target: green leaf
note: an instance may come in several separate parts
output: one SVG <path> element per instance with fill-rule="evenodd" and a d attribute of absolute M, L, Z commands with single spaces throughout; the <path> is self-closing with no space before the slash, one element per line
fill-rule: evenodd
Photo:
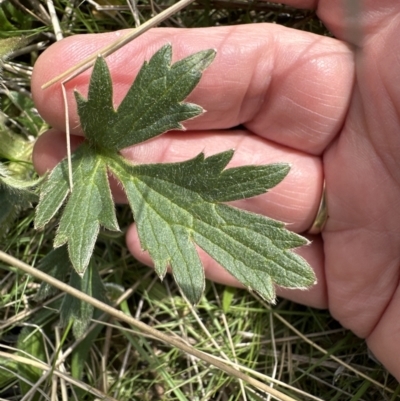
<path fill-rule="evenodd" d="M 63 325 L 66 325 L 72 322 L 73 335 L 78 339 L 83 337 L 91 323 L 95 308 L 91 305 L 73 296 L 66 294 L 60 309 L 60 318 Z M 105 303 L 108 303 L 104 286 L 96 267 L 91 263 L 82 277 L 74 272 L 71 275 L 69 285 L 74 288 L 79 290 Z"/>
<path fill-rule="evenodd" d="M 0 152 L 0 157 L 3 158 L 14 161 L 14 165 L 19 164 L 20 169 L 28 169 L 26 165 L 30 166 L 33 144 L 33 142 L 22 138 L 21 135 L 16 134 L 12 131 L 6 127 L 0 121 L 0 139 L 1 143 Z"/>
<path fill-rule="evenodd" d="M 69 193 L 69 185 L 67 169 L 67 165 L 65 161 L 63 161 L 54 168 L 50 174 L 46 182 L 41 187 L 39 203 L 36 209 L 35 220 L 35 229 L 42 229 L 56 214 L 63 204 Z M 73 165 L 75 165 L 74 161 L 78 157 L 76 153 L 72 155 Z"/>
<path fill-rule="evenodd" d="M 72 162 L 74 189 L 70 195 L 67 176 L 67 165 L 65 161 L 56 166 L 42 190 L 40 202 L 36 211 L 35 227 L 40 229 L 57 213 L 67 197 L 68 199 L 62 215 L 53 246 L 58 247 L 68 243 L 69 255 L 72 263 L 77 273 L 82 275 L 89 263 L 98 234 L 101 225 L 111 230 L 118 231 L 119 229 L 107 176 L 107 167 L 102 158 L 91 148 L 87 144 L 83 144 L 79 150 L 74 153 Z"/>
<path fill-rule="evenodd" d="M 28 41 L 26 38 L 22 37 L 11 37 L 4 39 L 0 39 L 0 68 L 1 66 L 3 61 L 9 56 L 11 52 L 25 45 Z"/>
<path fill-rule="evenodd" d="M 20 355 L 26 358 L 27 356 L 35 360 L 40 360 L 46 363 L 46 354 L 44 346 L 45 340 L 42 333 L 38 328 L 30 327 L 25 327 L 19 336 L 17 348 L 19 351 Z M 22 394 L 26 394 L 41 377 L 43 373 L 42 369 L 29 365 L 22 362 L 18 364 L 18 374 L 20 387 Z M 39 400 L 42 396 L 38 393 L 35 393 L 31 399 L 35 401 Z"/>
<path fill-rule="evenodd" d="M 144 177 L 148 180 L 152 180 L 169 185 L 177 185 L 187 190 L 197 192 L 205 200 L 212 202 L 226 202 L 253 197 L 264 193 L 275 186 L 284 179 L 290 169 L 289 165 L 282 163 L 260 166 L 245 166 L 224 170 L 227 165 L 233 157 L 234 150 L 224 152 L 205 158 L 203 152 L 193 159 L 179 163 L 170 163 L 132 166 L 122 161 L 120 165 L 130 175 Z"/>
<path fill-rule="evenodd" d="M 237 289 L 236 288 L 227 286 L 227 287 L 224 288 L 222 296 L 222 308 L 224 312 L 224 313 L 228 313 L 230 309 L 232 302 L 237 291 Z"/>
<path fill-rule="evenodd" d="M 92 349 L 93 345 L 100 334 L 104 327 L 103 324 L 97 324 L 91 331 L 87 333 L 87 328 L 83 327 L 84 337 L 78 345 L 74 349 L 71 356 L 71 375 L 75 378 L 81 380 Z M 74 389 L 78 392 L 82 389 Z"/>
<path fill-rule="evenodd" d="M 286 287 L 306 288 L 316 280 L 306 261 L 289 250 L 308 244 L 307 240 L 285 229 L 283 223 L 219 203 L 221 198 L 231 200 L 243 198 L 243 193 L 252 196 L 262 193 L 285 177 L 288 171 L 288 165 L 278 164 L 253 168 L 249 165 L 243 170 L 248 173 L 247 181 L 238 179 L 236 187 L 244 189 L 235 195 L 231 188 L 236 186 L 233 179 L 239 175 L 237 168 L 221 171 L 229 161 L 232 153 L 225 152 L 206 159 L 202 154 L 186 162 L 173 164 L 130 166 L 122 158 L 110 165 L 111 171 L 121 182 L 126 193 L 134 215 L 142 248 L 148 251 L 154 262 L 157 273 L 163 278 L 169 265 L 177 283 L 190 302 L 197 303 L 204 288 L 203 270 L 195 248 L 196 243 L 228 271 L 248 288 L 256 291 L 265 298 L 271 300 L 275 297 L 274 283 Z M 214 184 L 222 181 L 226 184 L 227 196 L 221 191 L 216 191 Z M 203 165 L 213 164 L 218 167 L 209 169 L 207 174 L 196 175 L 195 171 L 204 172 Z M 180 171 L 180 178 L 174 183 L 173 171 Z"/>
<path fill-rule="evenodd" d="M 261 166 L 226 167 L 233 157 L 232 149 L 206 158 L 203 154 L 181 163 L 142 165 L 131 165 L 117 153 L 119 149 L 151 138 L 167 130 L 182 128 L 181 122 L 202 113 L 201 107 L 182 102 L 198 82 L 202 72 L 214 58 L 214 52 L 210 50 L 197 53 L 171 65 L 171 46 L 166 45 L 155 54 L 149 62 L 145 63 L 120 106 L 115 111 L 112 99 L 112 83 L 107 66 L 102 58 L 97 59 L 91 78 L 87 100 L 76 94 L 81 124 L 88 139 L 73 155 L 72 162 L 74 188 L 71 194 L 68 185 L 67 163 L 65 159 L 53 170 L 42 190 L 35 223 L 36 227 L 41 228 L 53 218 L 65 203 L 55 241 L 55 246 L 68 245 L 68 254 L 75 269 L 81 276 L 88 265 L 99 230 L 101 226 L 114 230 L 118 229 L 107 177 L 109 172 L 119 181 L 125 191 L 137 225 L 141 245 L 152 257 L 157 272 L 162 279 L 169 267 L 185 297 L 192 303 L 197 303 L 202 295 L 205 283 L 203 269 L 196 247 L 200 247 L 247 287 L 270 301 L 275 297 L 274 284 L 291 288 L 307 288 L 315 282 L 315 275 L 307 262 L 291 250 L 309 243 L 306 239 L 287 230 L 283 223 L 229 206 L 222 203 L 256 196 L 264 193 L 284 179 L 290 167 L 283 163 Z"/>
<path fill-rule="evenodd" d="M 181 122 L 197 116 L 203 112 L 202 107 L 192 104 L 182 102 L 190 93 L 200 80 L 202 71 L 211 63 L 216 53 L 212 50 L 201 51 L 171 65 L 172 51 L 171 45 L 167 44 L 154 55 L 149 62 L 145 62 L 128 93 L 116 111 L 114 111 L 112 96 L 112 84 L 107 65 L 102 58 L 98 58 L 92 75 L 87 101 L 79 93 L 75 93 L 82 127 L 88 140 L 99 147 L 118 150 L 147 140 L 172 129 L 183 129 Z"/>
<path fill-rule="evenodd" d="M 38 269 L 57 279 L 64 282 L 66 278 L 70 271 L 71 264 L 69 260 L 67 246 L 62 246 L 62 247 L 54 249 L 50 252 L 43 258 L 38 266 Z M 37 301 L 41 301 L 57 293 L 58 291 L 56 288 L 45 282 L 42 282 L 39 288 L 39 290 L 35 297 Z"/>
<path fill-rule="evenodd" d="M 5 166 L 0 163 L 0 222 L 1 232 L 3 235 L 20 211 L 31 207 L 31 202 L 37 201 L 37 196 L 31 189 L 35 187 L 39 182 L 39 180 L 23 181 L 11 176 Z"/>

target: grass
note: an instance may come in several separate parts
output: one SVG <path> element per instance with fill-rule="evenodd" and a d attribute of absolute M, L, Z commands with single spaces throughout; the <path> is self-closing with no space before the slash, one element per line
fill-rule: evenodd
<path fill-rule="evenodd" d="M 295 400 L 400 400 L 400 386 L 369 354 L 365 343 L 341 327 L 328 313 L 281 300 L 276 306 L 270 307 L 247 292 L 208 283 L 205 296 L 195 311 L 184 302 L 170 276 L 161 283 L 154 273 L 134 260 L 127 252 L 122 234 L 101 233 L 94 258 L 112 300 L 125 296 L 119 306 L 122 311 L 168 334 L 176 336 L 200 350 L 244 366 L 257 378 L 273 377 L 277 388 Z M 35 298 L 40 283 L 6 265 L 0 264 L 0 400 L 96 400 L 106 394 L 120 401 L 125 400 L 269 400 L 268 395 L 243 383 L 204 363 L 150 337 L 141 335 L 130 326 L 106 317 L 93 321 L 89 334 L 80 343 L 72 337 L 70 327 L 59 326 L 60 294 L 43 303 L 38 303 Z M 37 114 L 30 96 L 29 81 L 33 64 L 41 51 L 55 41 L 52 22 L 43 3 L 33 0 L 28 2 L 6 1 L 0 3 L 1 38 L 24 34 L 32 39 L 4 68 L 1 90 L 1 143 L 0 156 L 16 173 L 27 176 L 33 173 L 28 159 L 32 141 L 47 127 Z M 325 35 L 330 35 L 313 13 L 260 1 L 199 0 L 194 4 L 167 21 L 163 25 L 192 27 L 263 22 L 272 22 Z M 54 5 L 65 36 L 79 33 L 102 32 L 133 26 L 136 20 L 124 1 L 80 2 L 55 0 Z M 54 226 L 38 233 L 32 229 L 33 209 L 21 212 L 0 243 L 1 249 L 30 264 L 35 265 L 51 250 Z M 142 22 L 150 18 L 153 9 L 158 12 L 172 3 L 168 1 L 143 2 L 138 5 L 138 15 Z M 120 225 L 125 228 L 132 221 L 128 208 L 118 206 Z M 58 360 L 56 372 L 51 369 Z"/>

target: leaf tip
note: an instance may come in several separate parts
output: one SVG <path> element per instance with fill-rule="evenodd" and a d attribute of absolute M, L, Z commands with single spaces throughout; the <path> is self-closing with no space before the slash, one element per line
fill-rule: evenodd
<path fill-rule="evenodd" d="M 202 61 L 202 65 L 201 66 L 202 70 L 206 69 L 214 60 L 217 54 L 217 50 L 215 49 L 209 49 L 203 51 L 204 56 Z"/>
<path fill-rule="evenodd" d="M 85 271 L 86 271 L 86 269 L 82 271 L 76 271 L 77 275 L 82 279 L 83 279 Z"/>
<path fill-rule="evenodd" d="M 34 223 L 34 230 L 39 231 L 41 231 L 43 229 L 44 225 L 40 223 L 40 225 L 36 220 L 35 218 Z"/>
<path fill-rule="evenodd" d="M 200 301 L 204 291 L 204 289 L 202 290 L 200 294 L 192 295 L 191 296 L 190 292 L 185 292 L 182 288 L 178 288 L 180 289 L 180 293 L 182 297 L 187 303 L 193 306 L 196 306 Z"/>
<path fill-rule="evenodd" d="M 153 260 L 154 264 L 154 268 L 157 274 L 161 281 L 163 280 L 167 272 L 167 266 L 169 266 L 169 262 L 165 261 L 158 261 L 154 259 Z M 144 251 L 148 251 L 147 249 L 143 249 Z"/>
<path fill-rule="evenodd" d="M 268 292 L 262 291 L 259 290 L 261 289 L 254 289 L 254 288 L 250 286 L 246 286 L 246 288 L 250 293 L 254 293 L 262 299 L 271 304 L 271 305 L 275 305 L 277 302 L 276 292 L 274 286 L 268 289 Z"/>

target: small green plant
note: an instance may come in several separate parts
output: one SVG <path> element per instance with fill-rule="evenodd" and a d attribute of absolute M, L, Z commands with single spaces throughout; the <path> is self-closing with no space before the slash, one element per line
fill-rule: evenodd
<path fill-rule="evenodd" d="M 225 169 L 234 154 L 231 150 L 208 157 L 203 154 L 182 163 L 135 165 L 125 160 L 119 153 L 122 148 L 143 142 L 172 129 L 183 129 L 181 122 L 204 113 L 200 106 L 183 102 L 199 81 L 203 71 L 216 56 L 213 50 L 201 51 L 171 65 L 172 50 L 170 45 L 165 45 L 143 66 L 131 88 L 116 111 L 112 105 L 112 83 L 108 68 L 103 58 L 97 58 L 91 78 L 87 100 L 75 93 L 81 124 L 87 140 L 72 155 L 72 191 L 69 184 L 68 161 L 64 159 L 54 168 L 41 190 L 40 199 L 36 212 L 35 226 L 39 229 L 45 226 L 60 210 L 64 204 L 54 242 L 56 248 L 67 244 L 69 257 L 76 272 L 83 277 L 89 264 L 100 227 L 115 231 L 119 230 L 108 181 L 108 173 L 114 175 L 121 184 L 126 194 L 135 219 L 142 248 L 148 251 L 154 261 L 156 273 L 163 279 L 169 266 L 177 283 L 185 297 L 192 303 L 198 303 L 204 289 L 204 273 L 195 245 L 203 249 L 250 290 L 254 290 L 267 300 L 273 300 L 275 296 L 274 284 L 291 288 L 307 288 L 315 282 L 314 273 L 305 260 L 290 250 L 308 244 L 306 239 L 287 230 L 283 223 L 229 206 L 223 203 L 262 194 L 277 184 L 288 174 L 289 166 L 283 163 L 260 166 L 247 166 Z"/>
<path fill-rule="evenodd" d="M 37 201 L 37 195 L 31 190 L 37 185 L 39 181 L 35 180 L 24 179 L 23 174 L 19 174 L 23 177 L 13 175 L 9 168 L 5 164 L 0 161 L 0 229 L 0 235 L 4 235 L 19 211 L 31 207 L 31 202 Z M 27 39 L 20 37 L 13 37 L 0 40 L 0 79 L 4 61 L 7 59 L 11 52 L 27 43 Z M 14 154 L 17 147 L 21 150 L 25 145 L 24 141 L 8 132 L 6 128 L 2 126 L 1 120 L 0 123 L 0 140 L 2 143 L 2 148 L 0 152 L 0 157 L 2 157 L 8 144 L 10 149 L 14 143 L 14 149 L 10 153 Z"/>
<path fill-rule="evenodd" d="M 0 211 L 0 225 L 2 234 L 4 234 L 9 225 L 10 225 L 20 210 L 31 207 L 31 203 L 37 200 L 37 196 L 31 189 L 35 187 L 39 182 L 36 180 L 29 181 L 25 180 L 21 180 L 12 176 L 4 164 L 0 163 L 0 202 L 1 206 Z"/>

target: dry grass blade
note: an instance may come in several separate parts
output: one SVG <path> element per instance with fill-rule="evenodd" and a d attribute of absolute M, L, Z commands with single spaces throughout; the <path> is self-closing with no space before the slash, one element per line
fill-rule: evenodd
<path fill-rule="evenodd" d="M 89 392 L 102 400 L 113 401 L 119 401 L 114 398 L 106 395 L 94 388 L 58 370 L 51 368 L 53 367 L 42 362 L 40 362 L 24 357 L 12 354 L 6 352 L 0 351 L 0 358 L 4 358 L 8 360 L 12 360 L 18 363 L 22 363 L 26 365 L 35 367 L 43 370 L 44 371 L 52 371 L 56 376 L 61 378 L 67 382 L 69 382 L 82 389 Z"/>
<path fill-rule="evenodd" d="M 155 26 L 167 19 L 193 2 L 195 0 L 180 0 L 180 1 L 162 12 L 141 25 L 121 38 L 106 46 L 75 65 L 63 73 L 54 78 L 43 85 L 41 89 L 45 89 L 57 82 L 63 80 L 64 83 L 80 74 L 92 66 L 100 53 L 104 58 L 115 52 L 154 26 Z"/>
<path fill-rule="evenodd" d="M 369 376 L 361 372 L 345 362 L 338 358 L 333 355 L 329 355 L 329 358 L 336 362 L 340 365 L 359 376 L 368 381 L 376 386 L 381 388 L 388 392 L 393 393 L 394 391 L 389 388 L 384 384 L 380 383 Z M 272 311 L 273 315 L 304 341 L 316 349 L 324 355 L 328 355 L 328 351 L 327 351 L 315 343 L 305 336 L 298 330 L 281 316 L 279 314 Z M 270 309 L 269 305 L 260 298 L 255 294 L 252 295 L 266 308 Z"/>
<path fill-rule="evenodd" d="M 46 2 L 51 20 L 55 36 L 57 41 L 61 40 L 63 39 L 63 35 L 59 20 L 58 19 L 54 4 L 52 0 L 46 0 Z"/>
<path fill-rule="evenodd" d="M 137 328 L 141 331 L 154 337 L 163 342 L 173 346 L 216 367 L 228 374 L 247 383 L 281 401 L 294 401 L 293 398 L 245 374 L 223 362 L 211 355 L 200 351 L 176 338 L 165 334 L 153 328 L 142 322 L 137 320 L 114 308 L 89 296 L 58 280 L 13 257 L 0 250 L 0 260 L 7 264 L 17 268 L 32 276 L 53 286 L 60 290 L 81 300 L 93 306 L 119 320 L 129 324 Z"/>
<path fill-rule="evenodd" d="M 104 58 L 113 53 L 151 28 L 156 25 L 167 19 L 194 1 L 195 0 L 180 0 L 180 1 L 144 23 L 121 38 L 106 46 L 58 76 L 48 82 L 41 87 L 44 89 L 61 80 L 62 80 L 61 85 L 64 103 L 66 124 L 66 143 L 68 166 L 69 187 L 72 193 L 73 187 L 71 153 L 69 118 L 68 105 L 65 84 L 67 82 L 71 79 L 77 76 L 92 66 L 100 53 Z M 62 35 L 57 18 L 53 16 L 52 20 L 57 39 L 59 39 L 58 33 Z M 48 1 L 49 10 L 52 10 L 53 3 L 49 0 Z"/>

